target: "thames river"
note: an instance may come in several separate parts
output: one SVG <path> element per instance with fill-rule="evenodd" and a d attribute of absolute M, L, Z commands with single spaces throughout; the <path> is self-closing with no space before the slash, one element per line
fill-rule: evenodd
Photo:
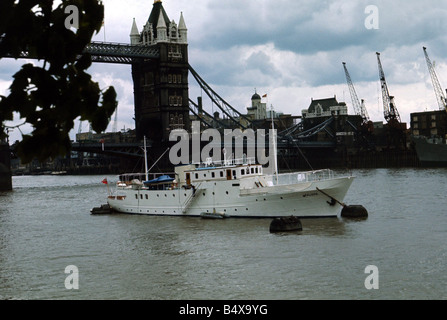
<path fill-rule="evenodd" d="M 211 220 L 198 218 L 145 216 L 117 214 L 103 215 L 90 215 L 90 209 L 106 202 L 107 188 L 101 181 L 105 178 L 116 183 L 116 176 L 13 176 L 13 191 L 0 193 L 0 299 L 120 299 L 183 300 L 284 300 L 395 299 L 402 300 L 425 299 L 447 299 L 447 169 L 370 169 L 352 171 L 356 177 L 344 202 L 348 204 L 361 204 L 369 211 L 368 219 L 352 220 L 342 218 L 302 219 L 303 231 L 274 234 L 269 232 L 270 219 L 237 219 Z"/>

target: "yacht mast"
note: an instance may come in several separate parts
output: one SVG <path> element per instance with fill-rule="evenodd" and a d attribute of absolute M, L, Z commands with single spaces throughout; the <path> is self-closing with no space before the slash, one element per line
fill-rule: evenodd
<path fill-rule="evenodd" d="M 272 126 L 272 130 L 273 136 L 272 134 L 273 143 L 273 147 L 274 165 L 274 172 L 276 176 L 276 181 L 278 185 L 278 175 L 277 160 L 276 135 L 276 131 L 274 127 L 273 112 L 273 105 L 271 105 L 271 116 Z"/>
<path fill-rule="evenodd" d="M 145 171 L 145 180 L 146 178 L 145 182 L 146 181 L 150 180 L 148 178 L 148 174 L 147 159 L 147 155 L 146 142 L 146 138 L 144 135 L 144 150 L 143 148 L 144 153 L 144 157 Z"/>

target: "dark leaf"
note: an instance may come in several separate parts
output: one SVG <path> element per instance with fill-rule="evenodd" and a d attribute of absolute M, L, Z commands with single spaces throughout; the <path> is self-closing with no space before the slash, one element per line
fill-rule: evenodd
<path fill-rule="evenodd" d="M 69 131 L 74 127 L 74 119 L 79 117 L 92 123 L 93 129 L 99 132 L 105 130 L 117 105 L 115 90 L 111 87 L 102 93 L 97 82 L 94 82 L 86 71 L 91 66 L 91 56 L 82 52 L 93 36 L 101 29 L 104 13 L 102 2 L 98 0 L 65 0 L 53 9 L 53 0 L 0 0 L 0 56 L 8 55 L 18 58 L 23 51 L 44 62 L 44 67 L 37 67 L 26 63 L 13 77 L 9 95 L 0 99 L 0 121 L 11 120 L 15 112 L 34 128 L 31 134 L 25 135 L 17 147 L 18 153 L 24 163 L 28 162 L 35 158 L 43 160 L 67 153 L 70 149 Z M 80 16 L 78 29 L 66 28 L 65 23 L 67 16 L 64 9 L 68 4 L 77 6 Z"/>

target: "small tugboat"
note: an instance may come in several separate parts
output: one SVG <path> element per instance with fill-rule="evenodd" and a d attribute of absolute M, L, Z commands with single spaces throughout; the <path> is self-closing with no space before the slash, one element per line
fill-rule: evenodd
<path fill-rule="evenodd" d="M 90 210 L 91 214 L 108 214 L 112 213 L 112 210 L 108 204 L 103 204 L 99 207 L 95 207 Z"/>
<path fill-rule="evenodd" d="M 203 212 L 199 215 L 203 218 L 208 219 L 222 219 L 230 217 L 229 215 L 224 212 L 216 212 L 215 208 L 213 211 L 214 212 Z"/>
<path fill-rule="evenodd" d="M 271 233 L 277 232 L 296 231 L 300 231 L 302 230 L 302 226 L 301 222 L 298 218 L 294 216 L 289 216 L 291 217 L 284 217 L 276 218 L 271 222 L 270 227 L 269 229 Z"/>

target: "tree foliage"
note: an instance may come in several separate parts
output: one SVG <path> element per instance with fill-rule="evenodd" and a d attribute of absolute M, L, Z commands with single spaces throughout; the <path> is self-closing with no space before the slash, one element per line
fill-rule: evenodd
<path fill-rule="evenodd" d="M 16 150 L 22 161 L 28 162 L 35 158 L 43 160 L 66 154 L 71 148 L 69 133 L 74 127 L 74 120 L 79 117 L 83 121 L 88 121 L 97 133 L 105 130 L 117 106 L 116 93 L 113 86 L 102 90 L 87 71 L 91 64 L 91 56 L 83 52 L 86 45 L 90 43 L 92 36 L 101 29 L 104 16 L 104 10 L 101 0 L 64 0 L 57 6 L 50 0 L 0 0 L 0 57 L 19 58 L 22 52 L 28 52 L 29 56 L 43 62 L 38 66 L 28 63 L 23 65 L 13 77 L 8 96 L 0 96 L 0 121 L 2 128 L 0 134 L 5 135 L 5 121 L 13 120 L 14 114 L 18 114 L 24 123 L 30 123 L 33 129 L 31 134 L 24 134 Z M 68 5 L 74 5 L 78 10 L 79 24 L 77 28 L 67 28 L 66 20 L 70 18 L 66 11 Z"/>

